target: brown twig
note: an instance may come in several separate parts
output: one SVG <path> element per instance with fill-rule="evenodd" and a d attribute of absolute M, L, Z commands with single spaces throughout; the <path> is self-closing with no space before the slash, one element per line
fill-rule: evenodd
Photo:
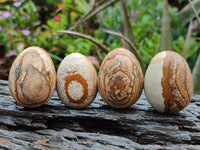
<path fill-rule="evenodd" d="M 119 0 L 103 0 L 97 3 L 95 3 L 94 7 L 87 13 L 80 18 L 69 30 L 73 30 L 79 26 L 81 24 L 82 24 L 89 19 L 95 15 L 103 9 L 117 1 Z"/>
<path fill-rule="evenodd" d="M 191 6 L 191 7 L 193 10 L 198 21 L 198 22 L 200 26 L 200 19 L 196 10 L 191 1 L 192 0 L 188 0 Z"/>
<path fill-rule="evenodd" d="M 123 35 L 129 39 L 131 41 L 133 42 L 131 43 L 135 43 L 135 39 L 133 33 L 132 34 L 133 30 L 131 26 L 131 22 L 130 21 L 128 12 L 126 4 L 124 0 L 120 0 L 121 4 L 122 11 L 123 17 L 124 29 L 123 27 L 124 32 L 123 30 Z M 125 47 L 129 49 L 130 47 L 128 43 L 126 41 L 125 46 Z"/>
<path fill-rule="evenodd" d="M 69 34 L 75 35 L 83 38 L 87 39 L 95 44 L 99 47 L 105 52 L 109 52 L 110 50 L 110 49 L 96 40 L 90 36 L 86 35 L 83 34 L 78 32 L 67 30 L 61 30 L 57 31 L 57 32 Z"/>
<path fill-rule="evenodd" d="M 191 20 L 188 28 L 188 32 L 187 33 L 185 42 L 183 50 L 182 55 L 186 60 L 188 56 L 188 52 L 190 41 L 192 34 L 193 21 Z"/>

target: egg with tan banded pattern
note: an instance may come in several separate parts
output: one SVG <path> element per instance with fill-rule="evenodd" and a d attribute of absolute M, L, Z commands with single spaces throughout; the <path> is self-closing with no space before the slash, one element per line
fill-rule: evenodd
<path fill-rule="evenodd" d="M 130 51 L 123 48 L 118 48 L 114 50 L 113 50 L 107 54 L 107 55 L 104 59 L 101 65 L 98 78 L 98 86 L 99 92 L 102 98 L 111 106 L 115 108 L 124 108 L 129 107 L 136 102 L 139 98 L 141 94 L 143 87 L 143 75 L 141 67 L 138 61 L 134 55 Z"/>
<path fill-rule="evenodd" d="M 78 109 L 87 107 L 91 103 L 92 103 L 96 96 L 97 90 L 97 74 L 95 69 L 91 62 L 83 55 L 78 53 L 74 53 L 65 57 L 63 61 L 61 63 L 58 69 L 57 74 L 57 91 L 58 95 L 64 104 L 69 108 L 73 108 Z"/>
<path fill-rule="evenodd" d="M 173 113 L 177 113 L 188 105 L 192 97 L 193 91 L 193 82 L 191 72 L 189 67 L 187 63 L 182 56 L 181 56 L 175 52 L 171 51 L 164 51 L 159 53 L 152 59 L 152 60 L 149 65 L 146 72 L 144 83 L 144 88 L 147 99 L 154 109 L 158 111 L 159 112 L 168 114 Z"/>
<path fill-rule="evenodd" d="M 51 97 L 55 89 L 56 79 L 56 73 L 53 62 L 52 62 L 51 58 L 47 52 L 41 48 L 39 47 L 34 46 L 26 49 L 19 54 L 13 63 L 9 74 L 9 86 L 10 92 L 13 97 L 16 101 L 18 103 L 26 107 L 38 107 L 46 103 Z"/>

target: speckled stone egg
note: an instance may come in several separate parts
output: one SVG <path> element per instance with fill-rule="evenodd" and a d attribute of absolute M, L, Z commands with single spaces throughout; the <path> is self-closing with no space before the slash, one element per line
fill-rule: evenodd
<path fill-rule="evenodd" d="M 91 62 L 83 55 L 78 53 L 74 53 L 65 57 L 63 61 L 61 63 L 58 69 L 57 74 L 57 91 L 58 95 L 64 104 L 68 107 L 77 109 L 86 107 L 95 99 L 97 91 L 97 74 L 95 69 Z"/>
<path fill-rule="evenodd" d="M 181 110 L 188 105 L 192 97 L 193 91 L 193 82 L 191 72 L 189 67 L 187 63 L 182 56 L 181 56 L 175 52 L 171 51 L 165 51 L 158 53 L 152 60 L 147 69 L 144 82 L 144 86 L 145 94 L 147 99 L 154 109 L 162 113 L 176 113 Z"/>
<path fill-rule="evenodd" d="M 118 48 L 108 53 L 106 57 L 104 59 L 101 65 L 98 78 L 98 86 L 99 92 L 102 98 L 111 106 L 115 108 L 124 108 L 129 107 L 137 101 L 141 94 L 143 87 L 143 75 L 141 67 L 138 61 L 134 55 L 130 51 L 123 48 Z"/>
<path fill-rule="evenodd" d="M 51 97 L 55 89 L 56 81 L 56 73 L 53 62 L 52 62 L 51 58 L 47 52 L 41 48 L 39 47 L 34 46 L 26 49 L 19 54 L 13 63 L 9 74 L 9 86 L 10 92 L 13 97 L 16 101 L 18 103 L 26 107 L 37 107 L 42 105 L 46 103 Z"/>

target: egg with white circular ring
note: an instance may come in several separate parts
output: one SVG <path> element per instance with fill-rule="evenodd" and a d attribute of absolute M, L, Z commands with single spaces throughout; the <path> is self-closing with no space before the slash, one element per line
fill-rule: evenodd
<path fill-rule="evenodd" d="M 158 53 L 152 60 L 149 65 L 146 72 L 144 83 L 144 88 L 145 94 L 147 99 L 154 109 L 158 111 L 159 112 L 169 114 L 178 112 L 184 108 L 188 105 L 192 97 L 193 91 L 193 84 L 192 75 L 189 67 L 187 63 L 182 56 L 181 57 L 178 53 L 171 51 L 165 51 Z"/>
<path fill-rule="evenodd" d="M 91 62 L 83 55 L 79 53 L 72 53 L 64 58 L 59 67 L 57 73 L 57 91 L 58 95 L 64 104 L 69 108 L 73 108 L 78 109 L 87 107 L 91 103 L 92 103 L 96 96 L 97 90 L 97 74 L 95 69 Z"/>
<path fill-rule="evenodd" d="M 120 109 L 129 107 L 135 103 L 139 98 L 143 89 L 143 73 L 140 64 L 136 58 L 133 53 L 130 52 L 130 51 L 123 48 L 118 48 L 114 50 L 113 50 L 107 54 L 102 63 L 99 71 L 98 80 L 98 86 L 99 92 L 102 98 L 111 106 L 115 108 L 119 108 Z"/>
<path fill-rule="evenodd" d="M 18 103 L 24 106 L 25 107 L 38 107 L 48 102 L 54 92 L 56 83 L 56 73 L 53 62 L 52 62 L 51 58 L 47 52 L 41 48 L 36 46 L 33 46 L 26 49 L 19 54 L 13 63 L 9 74 L 9 86 L 10 92 L 12 96 L 16 101 Z"/>

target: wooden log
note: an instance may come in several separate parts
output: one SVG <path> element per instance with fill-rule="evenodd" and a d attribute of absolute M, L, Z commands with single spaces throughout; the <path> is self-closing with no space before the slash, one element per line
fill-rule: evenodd
<path fill-rule="evenodd" d="M 175 115 L 166 115 L 158 113 L 149 105 L 144 94 L 140 98 L 137 103 L 127 109 L 120 110 L 109 107 L 101 98 L 99 94 L 91 105 L 85 109 L 78 110 L 66 108 L 59 99 L 55 91 L 50 101 L 42 107 L 29 109 L 19 105 L 14 101 L 10 94 L 7 81 L 0 80 L 0 149 L 71 149 L 152 149 L 200 149 L 200 95 L 194 95 L 190 104 L 182 111 Z"/>
<path fill-rule="evenodd" d="M 4 53 L 4 55 L 5 56 L 1 57 L 1 53 L 3 55 L 2 53 L 3 51 L 2 52 L 0 47 L 0 54 L 1 52 L 0 57 L 0 79 L 2 79 L 7 80 L 9 75 L 10 67 L 11 69 L 12 64 L 16 57 L 15 55 L 7 56 L 6 57 Z"/>

